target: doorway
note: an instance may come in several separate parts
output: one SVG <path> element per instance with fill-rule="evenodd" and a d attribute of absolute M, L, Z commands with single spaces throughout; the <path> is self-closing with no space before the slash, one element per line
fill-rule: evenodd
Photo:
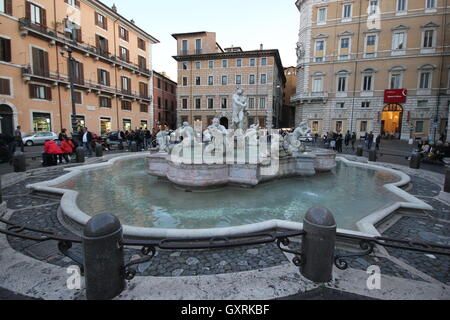
<path fill-rule="evenodd" d="M 381 127 L 381 132 L 383 137 L 390 139 L 401 139 L 402 124 L 403 118 L 403 114 L 404 110 L 402 106 L 398 104 L 389 104 L 384 107 L 382 116 Z"/>
<path fill-rule="evenodd" d="M 13 110 L 7 105 L 3 104 L 1 105 L 0 106 L 0 133 L 4 134 L 13 135 L 14 131 L 13 120 Z"/>

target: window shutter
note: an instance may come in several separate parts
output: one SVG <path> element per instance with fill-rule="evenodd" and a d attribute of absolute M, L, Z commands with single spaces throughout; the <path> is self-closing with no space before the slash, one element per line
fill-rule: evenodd
<path fill-rule="evenodd" d="M 107 86 L 110 86 L 110 73 L 108 72 L 106 72 L 106 76 Z"/>
<path fill-rule="evenodd" d="M 108 30 L 108 21 L 106 17 L 104 17 L 103 29 L 104 28 L 106 30 Z"/>
<path fill-rule="evenodd" d="M 68 4 L 68 0 L 64 0 L 64 2 Z"/>
<path fill-rule="evenodd" d="M 46 26 L 47 26 L 46 11 L 45 9 L 41 8 L 41 25 Z"/>
<path fill-rule="evenodd" d="M 108 39 L 105 39 L 105 46 L 104 50 L 105 48 L 105 53 L 109 53 L 109 44 Z"/>
<path fill-rule="evenodd" d="M 84 86 L 84 67 L 83 63 L 79 63 L 79 68 L 80 84 L 83 84 Z"/>
<path fill-rule="evenodd" d="M 31 20 L 31 3 L 27 1 L 25 2 L 26 18 L 29 20 Z"/>
<path fill-rule="evenodd" d="M 39 55 L 39 49 L 33 47 L 32 50 L 32 54 L 33 74 L 39 75 L 41 73 L 41 69 Z"/>
<path fill-rule="evenodd" d="M 43 51 L 43 75 L 47 77 L 49 76 L 49 58 L 48 53 L 49 52 Z"/>
<path fill-rule="evenodd" d="M 95 39 L 96 43 L 96 48 L 99 49 L 100 49 L 100 40 L 98 35 L 97 34 Z"/>
<path fill-rule="evenodd" d="M 50 102 L 52 99 L 52 92 L 51 87 L 46 87 L 46 97 Z"/>
<path fill-rule="evenodd" d="M 30 98 L 33 98 L 31 99 L 35 98 L 35 86 L 32 84 L 30 84 L 29 87 L 29 92 Z"/>
<path fill-rule="evenodd" d="M 77 37 L 76 41 L 80 43 L 82 42 L 82 29 L 79 25 L 78 27 L 77 33 Z"/>
<path fill-rule="evenodd" d="M 95 23 L 98 27 L 99 23 L 98 14 L 99 13 L 95 12 Z"/>
<path fill-rule="evenodd" d="M 12 0 L 5 0 L 5 13 L 9 15 L 12 15 L 13 14 L 12 5 Z"/>
<path fill-rule="evenodd" d="M 101 69 L 97 69 L 97 74 L 98 78 L 97 76 L 97 81 L 100 85 L 101 81 L 101 71 L 102 73 Z"/>
<path fill-rule="evenodd" d="M 3 79 L 3 86 L 2 86 L 4 91 L 3 91 L 5 95 L 11 95 L 10 84 L 10 80 L 6 79 Z"/>
<path fill-rule="evenodd" d="M 107 99 L 107 104 L 108 108 L 112 108 L 112 103 L 110 98 Z"/>
<path fill-rule="evenodd" d="M 75 0 L 75 6 L 79 8 L 80 8 L 80 1 L 79 0 Z"/>

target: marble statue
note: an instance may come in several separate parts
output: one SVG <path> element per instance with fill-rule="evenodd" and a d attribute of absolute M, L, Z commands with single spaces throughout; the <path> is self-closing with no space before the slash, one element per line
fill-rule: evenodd
<path fill-rule="evenodd" d="M 244 94 L 244 90 L 242 88 L 238 88 L 236 92 L 233 96 L 233 115 L 232 119 L 233 123 L 233 129 L 235 130 L 239 129 L 244 130 L 246 129 L 247 121 L 247 108 L 248 102 L 247 98 Z"/>
<path fill-rule="evenodd" d="M 296 52 L 297 56 L 297 61 L 299 65 L 301 61 L 305 55 L 306 51 L 305 52 L 304 44 L 300 42 L 297 42 Z"/>
<path fill-rule="evenodd" d="M 159 146 L 159 152 L 162 153 L 167 153 L 168 151 L 169 146 L 170 142 L 170 136 L 168 131 L 166 130 L 160 130 L 157 135 L 156 138 L 157 142 Z"/>
<path fill-rule="evenodd" d="M 251 146 L 257 146 L 258 144 L 258 130 L 260 129 L 260 125 L 258 120 L 257 123 L 251 125 L 250 127 L 247 131 L 245 135 L 245 136 L 248 140 L 248 144 Z"/>
<path fill-rule="evenodd" d="M 307 137 L 309 133 L 310 134 L 312 130 L 311 129 L 308 125 L 308 121 L 305 121 L 300 124 L 300 126 L 295 129 L 293 133 L 288 134 L 285 139 L 284 148 L 293 153 L 296 152 L 305 152 L 306 148 L 304 144 L 300 139 L 304 137 Z"/>
<path fill-rule="evenodd" d="M 214 118 L 211 125 L 204 131 L 203 136 L 203 141 L 206 142 L 211 142 L 215 139 L 213 139 L 216 134 L 221 133 L 219 134 L 225 135 L 229 132 L 227 130 L 222 124 L 221 126 L 220 121 L 218 118 Z"/>
<path fill-rule="evenodd" d="M 179 129 L 179 133 L 182 138 L 183 136 L 183 144 L 191 144 L 194 140 L 195 142 L 195 134 L 194 129 L 190 126 L 188 122 L 183 122 L 183 124 Z"/>

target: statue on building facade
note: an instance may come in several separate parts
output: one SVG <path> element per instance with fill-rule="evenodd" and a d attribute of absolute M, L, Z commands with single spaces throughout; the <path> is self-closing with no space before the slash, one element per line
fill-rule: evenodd
<path fill-rule="evenodd" d="M 297 56 L 297 63 L 300 64 L 302 59 L 304 58 L 306 51 L 303 43 L 299 42 L 297 42 L 296 52 Z"/>

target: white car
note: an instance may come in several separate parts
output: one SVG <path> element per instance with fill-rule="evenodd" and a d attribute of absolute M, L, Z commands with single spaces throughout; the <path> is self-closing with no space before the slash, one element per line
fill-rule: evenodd
<path fill-rule="evenodd" d="M 38 145 L 42 145 L 48 140 L 56 140 L 58 139 L 58 135 L 56 133 L 52 132 L 40 132 L 38 133 L 32 134 L 27 136 L 22 139 L 24 144 L 24 145 L 29 146 Z"/>
<path fill-rule="evenodd" d="M 299 140 L 303 142 L 313 142 L 314 140 L 314 138 L 312 134 L 309 134 L 305 137 L 300 137 Z"/>

